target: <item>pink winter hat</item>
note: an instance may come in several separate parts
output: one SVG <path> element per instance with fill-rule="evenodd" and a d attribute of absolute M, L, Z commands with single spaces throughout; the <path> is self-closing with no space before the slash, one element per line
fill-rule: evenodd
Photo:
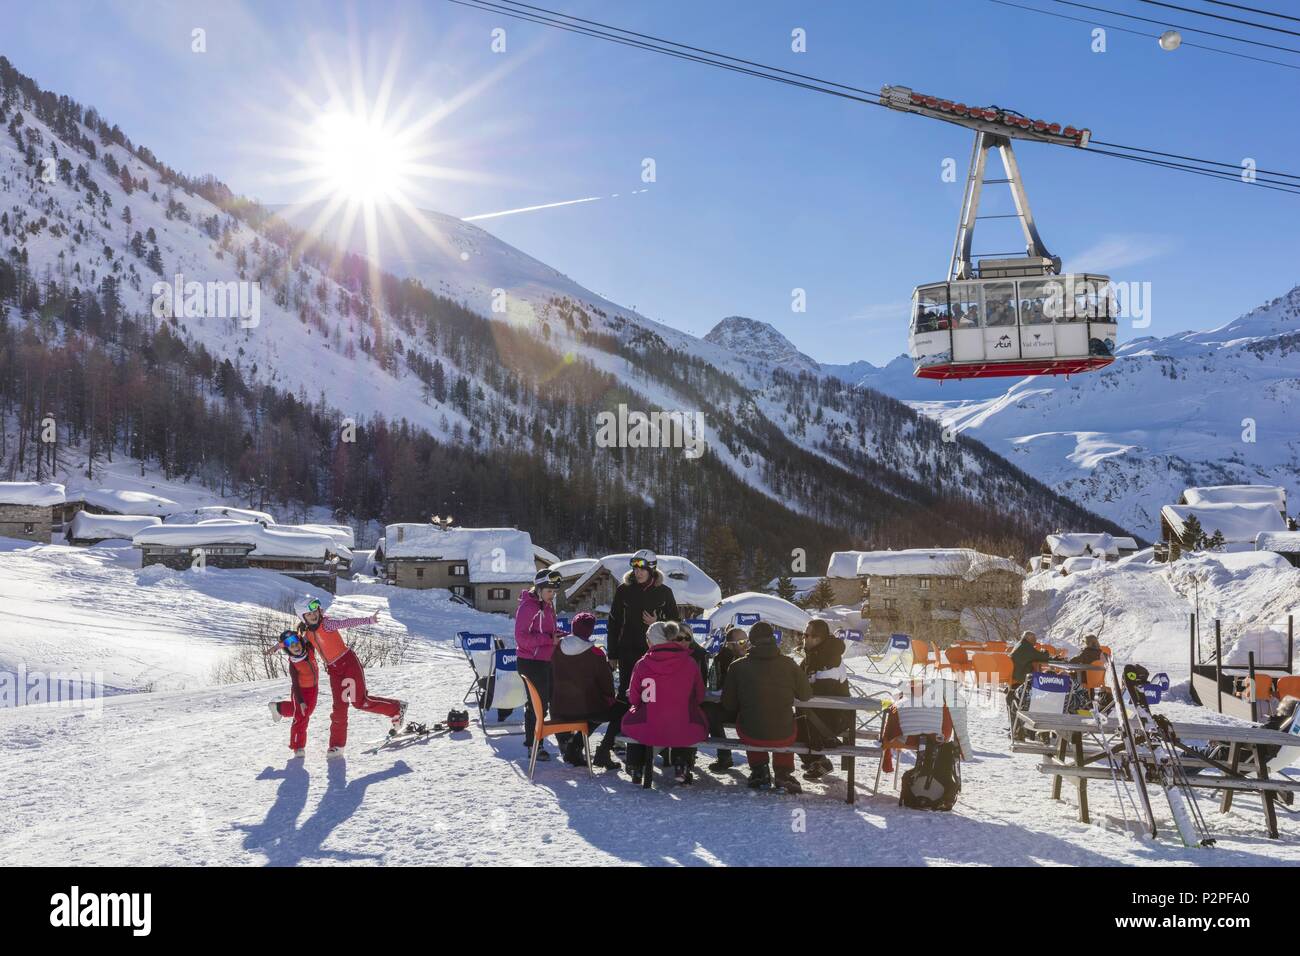
<path fill-rule="evenodd" d="M 578 614 L 572 619 L 571 626 L 571 633 L 585 640 L 591 637 L 597 622 L 595 617 L 592 613 L 584 611 Z"/>

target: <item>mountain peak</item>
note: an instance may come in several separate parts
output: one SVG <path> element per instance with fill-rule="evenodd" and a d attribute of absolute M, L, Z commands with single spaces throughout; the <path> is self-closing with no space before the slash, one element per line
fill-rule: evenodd
<path fill-rule="evenodd" d="M 818 374 L 822 371 L 819 363 L 800 351 L 782 333 L 769 323 L 743 316 L 735 315 L 722 319 L 704 336 L 704 340 L 744 357 L 752 358 L 789 368 L 792 367 Z"/>

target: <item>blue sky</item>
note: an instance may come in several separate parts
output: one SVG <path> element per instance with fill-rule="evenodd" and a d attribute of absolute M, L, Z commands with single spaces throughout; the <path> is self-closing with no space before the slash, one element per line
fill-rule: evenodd
<path fill-rule="evenodd" d="M 421 204 L 461 216 L 597 195 L 599 201 L 487 220 L 480 225 L 601 294 L 668 324 L 702 335 L 721 317 L 737 313 L 769 321 L 817 360 L 885 362 L 905 349 L 905 308 L 913 285 L 945 275 L 962 187 L 941 181 L 941 162 L 952 157 L 964 172 L 971 136 L 963 129 L 556 31 L 447 3 L 181 3 L 0 0 L 0 51 L 43 86 L 90 104 L 171 165 L 191 173 L 213 172 L 236 190 L 274 203 L 297 198 L 277 155 L 328 96 L 327 73 L 345 85 L 355 72 L 373 96 L 387 63 L 397 63 L 394 100 L 409 103 L 413 117 L 455 103 L 427 134 L 438 163 L 467 175 L 422 184 Z M 1153 40 L 1108 30 L 1106 53 L 1092 52 L 1091 27 L 978 0 L 890 0 L 805 4 L 772 0 L 552 1 L 558 9 L 869 89 L 892 83 L 959 100 L 1012 107 L 1031 116 L 1088 126 L 1102 139 L 1233 162 L 1252 156 L 1261 168 L 1300 171 L 1293 113 L 1300 71 L 1189 49 L 1163 53 Z M 1152 327 L 1127 337 L 1217 326 L 1296 285 L 1296 197 L 1028 143 L 1017 152 L 1041 232 L 1067 266 L 1152 284 Z M 1004 251 L 1020 244 L 1009 225 L 993 223 L 976 238 L 976 251 Z M 1100 5 L 1158 18 L 1158 8 L 1128 0 L 1108 0 Z M 990 185 L 984 212 L 1006 212 L 1010 199 Z M 657 180 L 636 196 L 645 157 L 655 159 Z M 190 52 L 190 30 L 207 30 L 207 53 Z M 506 28 L 506 53 L 490 50 L 492 28 Z M 791 52 L 794 28 L 806 30 L 807 53 Z M 791 311 L 794 288 L 806 289 L 807 312 Z M 1077 14 L 1051 0 L 1023 0 L 1024 4 Z M 1300 55 L 1264 53 L 1300 64 Z"/>

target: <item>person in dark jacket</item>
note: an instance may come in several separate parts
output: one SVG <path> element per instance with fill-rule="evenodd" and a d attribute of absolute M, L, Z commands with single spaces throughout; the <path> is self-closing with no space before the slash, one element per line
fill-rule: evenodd
<path fill-rule="evenodd" d="M 748 632 L 742 626 L 732 626 L 725 635 L 725 642 L 713 659 L 706 684 L 710 691 L 722 691 L 730 665 L 748 653 Z M 705 701 L 703 708 L 709 720 L 710 737 L 725 737 L 724 712 L 720 702 Z M 731 749 L 718 749 L 716 760 L 707 767 L 711 772 L 718 773 L 734 767 L 733 755 Z"/>
<path fill-rule="evenodd" d="M 1069 662 L 1075 664 L 1093 665 L 1099 663 L 1103 656 L 1098 637 L 1094 635 L 1085 635 L 1085 648 L 1078 654 L 1071 658 Z"/>
<path fill-rule="evenodd" d="M 762 747 L 790 747 L 796 742 L 796 726 L 793 705 L 795 700 L 808 700 L 812 695 L 812 689 L 806 676 L 795 662 L 781 653 L 771 625 L 760 620 L 749 629 L 750 652 L 730 666 L 724 686 L 722 704 L 726 714 L 734 714 L 739 738 L 745 743 L 754 745 L 757 749 L 746 751 L 751 769 L 749 787 L 757 789 L 776 785 L 792 793 L 801 792 L 801 787 L 793 777 L 794 755 L 790 753 L 772 754 L 776 769 L 775 781 L 768 766 L 768 754 Z"/>
<path fill-rule="evenodd" d="M 673 592 L 664 582 L 663 576 L 657 569 L 657 555 L 645 548 L 632 555 L 629 570 L 615 590 L 608 621 L 608 648 L 611 661 L 619 664 L 619 697 L 626 700 L 628 684 L 633 667 L 647 652 L 646 629 L 657 621 L 676 621 L 680 616 Z"/>
<path fill-rule="evenodd" d="M 1037 637 L 1034 632 L 1025 630 L 1010 653 L 1013 669 L 1011 683 L 1006 692 L 1006 698 L 1009 716 L 1014 730 L 1016 713 L 1028 693 L 1029 685 L 1026 680 L 1032 672 L 1035 664 L 1051 660 L 1052 655 L 1035 647 Z"/>
<path fill-rule="evenodd" d="M 620 730 L 621 719 L 627 708 L 626 703 L 616 699 L 612 675 L 605 653 L 590 642 L 597 619 L 589 612 L 581 612 L 572 619 L 570 635 L 562 638 L 552 659 L 552 680 L 551 713 L 557 722 L 587 721 L 590 731 L 594 732 L 602 722 L 609 725 L 592 759 L 592 766 L 616 771 L 621 767 L 612 757 L 612 748 Z M 585 767 L 586 759 L 581 734 L 571 734 L 561 743 L 563 758 L 572 765 Z"/>
<path fill-rule="evenodd" d="M 805 630 L 803 643 L 805 652 L 802 669 L 812 688 L 814 695 L 844 697 L 849 695 L 848 672 L 842 661 L 845 647 L 842 639 L 832 634 L 825 620 L 813 619 Z M 798 720 L 798 740 L 814 747 L 832 747 L 841 745 L 839 737 L 849 729 L 854 718 L 854 711 L 818 709 L 801 711 Z M 800 755 L 804 779 L 815 780 L 834 770 L 833 764 L 828 757 Z"/>

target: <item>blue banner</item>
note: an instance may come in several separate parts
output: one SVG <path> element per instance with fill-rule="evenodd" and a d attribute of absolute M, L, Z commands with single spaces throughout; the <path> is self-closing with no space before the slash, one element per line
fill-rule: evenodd
<path fill-rule="evenodd" d="M 495 665 L 497 670 L 513 671 L 517 671 L 517 652 L 513 649 L 501 649 L 496 652 L 496 660 Z"/>
<path fill-rule="evenodd" d="M 846 629 L 842 629 L 838 633 L 842 640 L 856 642 L 861 642 L 864 636 L 862 632 L 858 630 Z"/>
<path fill-rule="evenodd" d="M 1157 684 L 1149 683 L 1141 685 L 1141 688 L 1149 706 L 1160 703 L 1163 695 L 1163 688 Z"/>
<path fill-rule="evenodd" d="M 720 628 L 714 630 L 709 636 L 705 649 L 709 655 L 716 655 L 722 648 L 725 643 L 725 632 Z"/>
<path fill-rule="evenodd" d="M 1032 675 L 1032 689 L 1042 691 L 1056 693 L 1068 693 L 1071 687 L 1071 682 L 1068 676 L 1055 673 L 1037 672 Z"/>
<path fill-rule="evenodd" d="M 1170 679 L 1167 673 L 1162 672 L 1152 676 L 1151 683 L 1159 686 L 1163 693 L 1167 693 L 1170 687 Z"/>
<path fill-rule="evenodd" d="M 563 617 L 557 617 L 556 622 L 558 633 L 567 634 L 571 633 L 571 622 L 569 617 L 565 616 Z"/>
<path fill-rule="evenodd" d="M 892 649 L 900 651 L 910 649 L 911 641 L 908 635 L 899 633 L 891 634 L 890 645 Z"/>
<path fill-rule="evenodd" d="M 599 619 L 595 625 L 593 632 L 593 636 L 607 637 L 608 633 L 608 621 L 605 619 Z"/>
<path fill-rule="evenodd" d="M 737 613 L 734 618 L 734 624 L 737 626 L 747 627 L 757 623 L 760 619 L 759 613 Z"/>
<path fill-rule="evenodd" d="M 464 651 L 484 651 L 493 649 L 493 635 L 484 633 L 459 632 L 457 636 Z"/>
<path fill-rule="evenodd" d="M 689 619 L 685 622 L 690 628 L 693 634 L 697 637 L 707 637 L 709 633 L 709 623 L 707 619 L 697 619 Z"/>

